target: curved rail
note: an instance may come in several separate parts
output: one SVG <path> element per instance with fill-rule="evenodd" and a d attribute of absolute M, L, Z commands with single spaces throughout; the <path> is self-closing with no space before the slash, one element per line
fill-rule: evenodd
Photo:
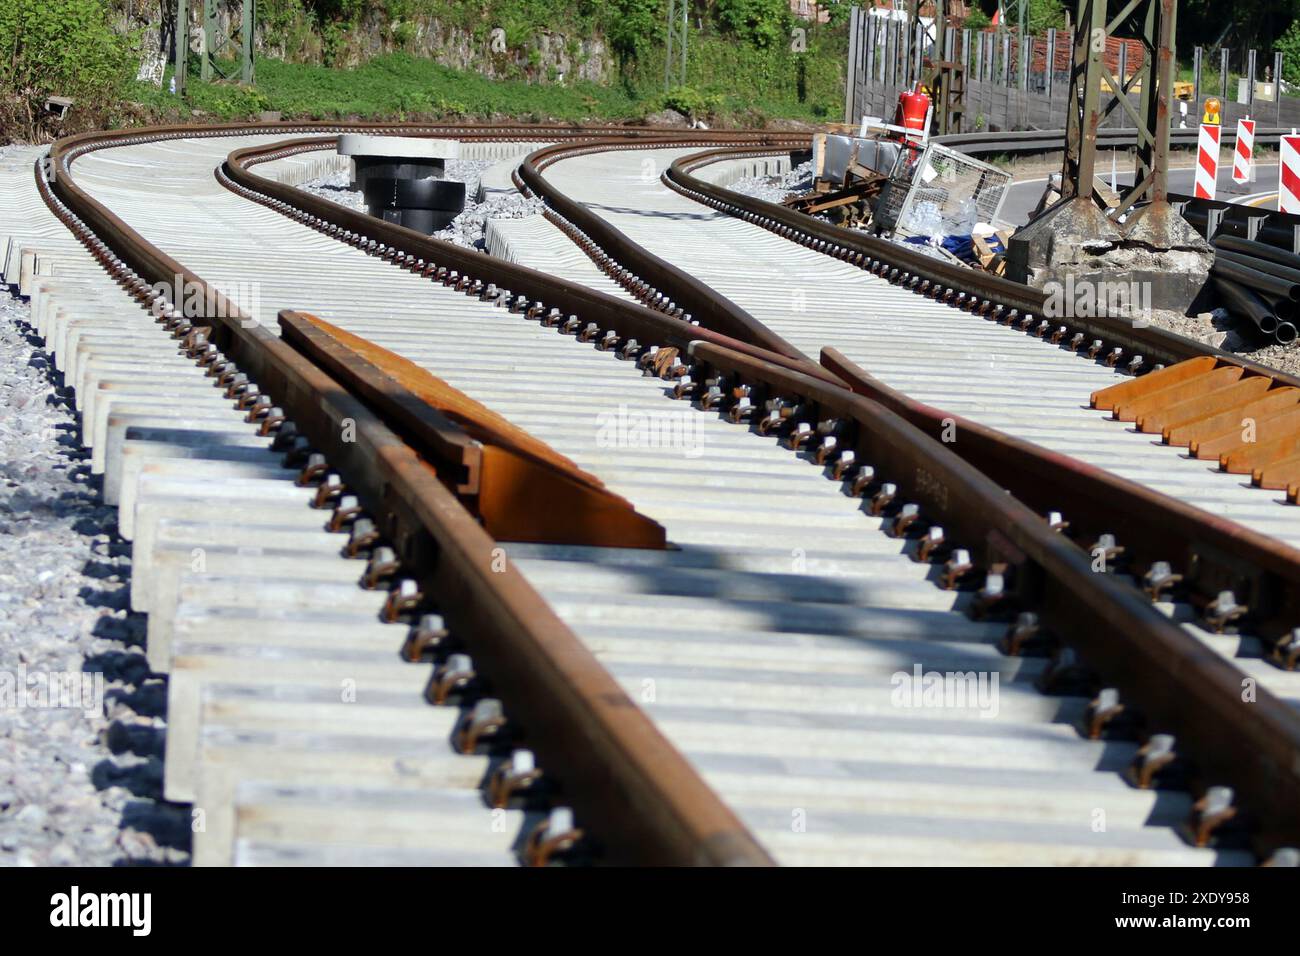
<path fill-rule="evenodd" d="M 136 137 L 90 134 L 54 144 L 50 158 L 57 172 L 51 185 L 38 175 L 38 187 L 53 211 L 140 303 L 153 303 L 156 282 L 172 289 L 176 277 L 206 291 L 205 313 L 189 322 L 170 307 L 159 308 L 159 322 L 196 360 L 211 343 L 246 375 L 252 392 L 268 396 L 340 473 L 366 508 L 383 519 L 386 535 L 427 594 L 437 595 L 445 621 L 469 637 L 491 680 L 536 739 L 534 746 L 545 766 L 561 780 L 576 809 L 598 833 L 612 861 L 684 865 L 767 865 L 770 857 L 515 568 L 494 569 L 493 554 L 498 545 L 451 494 L 435 472 L 373 410 L 278 337 L 256 323 L 194 272 L 164 254 L 77 185 L 71 163 L 84 152 Z"/>
<path fill-rule="evenodd" d="M 1241 701 L 1241 672 L 1192 638 L 1116 577 L 1093 572 L 1086 553 L 957 454 L 877 402 L 853 394 L 841 379 L 802 360 L 517 266 L 510 266 L 339 207 L 260 177 L 248 168 L 282 150 L 321 147 L 298 142 L 233 153 L 218 177 L 236 192 L 400 267 L 499 303 L 568 332 L 582 331 L 596 347 L 619 346 L 621 354 L 675 382 L 675 394 L 722 406 L 733 421 L 744 422 L 761 407 L 770 413 L 753 424 L 763 432 L 782 435 L 886 519 L 899 538 L 915 538 L 928 527 L 918 559 L 937 563 L 951 584 L 977 584 L 976 614 L 1010 616 L 1009 647 L 1019 650 L 1026 627 L 1060 641 L 1051 681 L 1070 679 L 1073 647 L 1146 716 L 1149 728 L 1178 734 L 1178 753 L 1192 762 L 1198 784 L 1232 782 L 1252 816 L 1257 850 L 1265 856 L 1278 846 L 1300 842 L 1300 765 L 1300 716 L 1264 689 L 1248 707 Z M 693 772 L 672 776 L 678 792 L 649 770 L 664 771 L 645 751 L 669 761 L 676 753 L 634 733 L 639 711 L 617 693 L 600 709 L 583 691 L 605 685 L 580 654 L 573 658 L 563 635 L 529 636 L 535 646 L 512 664 L 497 658 L 517 653 L 518 631 L 546 618 L 549 610 L 524 581 L 496 614 L 490 607 L 499 585 L 482 556 L 491 539 L 467 526 L 458 502 L 420 484 L 441 486 L 373 413 L 268 332 L 219 315 L 199 327 L 170 313 L 159 321 L 189 349 L 212 340 L 282 405 L 378 512 L 391 516 L 403 558 L 420 568 L 451 619 L 490 631 L 494 675 L 512 701 L 518 696 L 526 725 L 539 731 L 538 749 L 572 786 L 574 799 L 627 858 L 682 862 L 766 862 L 761 849 L 695 786 Z M 70 162 L 95 140 L 55 144 L 53 185 L 39 184 L 51 205 L 139 301 L 151 301 L 150 282 L 180 276 L 202 281 L 145 241 L 74 184 Z M 1222 821 L 1217 805 L 1203 805 L 1191 822 L 1193 841 L 1203 845 Z M 1115 713 L 1101 696 L 1088 717 L 1088 733 L 1101 736 Z M 341 417 L 366 424 L 366 441 L 340 448 Z M 582 765 L 580 740 L 592 748 L 592 713 L 604 715 L 594 746 L 607 760 Z M 1142 754 L 1132 773 L 1139 786 L 1153 786 L 1160 770 Z M 560 698 L 538 691 L 538 670 L 568 687 L 542 682 Z M 622 734 L 604 722 L 623 714 Z M 215 303 L 231 317 L 240 314 L 217 296 Z M 673 362 L 656 361 L 666 348 L 677 353 Z M 760 330 L 734 325 L 728 329 L 746 335 Z"/>

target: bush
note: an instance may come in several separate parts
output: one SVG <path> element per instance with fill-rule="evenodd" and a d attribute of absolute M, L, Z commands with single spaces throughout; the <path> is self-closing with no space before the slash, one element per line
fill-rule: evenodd
<path fill-rule="evenodd" d="M 689 86 L 680 86 L 670 91 L 663 97 L 662 104 L 664 108 L 671 109 L 694 119 L 713 113 L 721 106 L 721 97 L 717 95 L 706 95 Z"/>
<path fill-rule="evenodd" d="M 115 34 L 107 21 L 108 6 L 99 0 L 0 0 L 0 129 L 33 141 L 49 138 L 52 131 L 43 107 L 49 95 L 73 98 L 72 122 L 79 126 L 95 125 L 113 106 L 125 82 L 132 77 L 135 65 L 131 53 L 132 39 Z"/>
<path fill-rule="evenodd" d="M 716 13 L 719 24 L 725 30 L 735 34 L 760 49 L 774 47 L 783 43 L 788 36 L 791 20 L 788 0 L 717 0 Z"/>

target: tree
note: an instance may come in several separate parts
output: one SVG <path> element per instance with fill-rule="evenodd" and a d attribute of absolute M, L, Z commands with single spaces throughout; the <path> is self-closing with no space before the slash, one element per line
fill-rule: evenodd
<path fill-rule="evenodd" d="M 715 11 L 718 22 L 721 28 L 742 38 L 759 48 L 769 48 L 780 44 L 788 37 L 791 24 L 790 6 L 787 0 L 717 0 Z"/>

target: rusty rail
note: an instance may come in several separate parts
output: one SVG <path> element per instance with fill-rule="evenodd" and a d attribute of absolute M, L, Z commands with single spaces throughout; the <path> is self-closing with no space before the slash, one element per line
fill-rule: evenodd
<path fill-rule="evenodd" d="M 624 339 L 639 333 L 641 363 L 677 380 L 678 395 L 703 394 L 705 386 L 725 378 L 728 391 L 746 385 L 751 408 L 762 407 L 764 398 L 776 398 L 776 427 L 797 446 L 819 434 L 838 437 L 838 451 L 825 462 L 836 477 L 846 449 L 880 470 L 852 489 L 865 495 L 898 536 L 912 537 L 928 522 L 941 529 L 939 545 L 917 543 L 929 558 L 963 547 L 976 557 L 967 568 L 945 562 L 942 573 L 955 584 L 984 580 L 976 605 L 981 613 L 1002 614 L 1023 606 L 1037 611 L 1039 626 L 1076 650 L 1147 717 L 1147 729 L 1178 734 L 1180 755 L 1191 759 L 1198 784 L 1231 783 L 1253 819 L 1255 844 L 1263 857 L 1273 847 L 1300 842 L 1300 762 L 1300 716 L 1264 690 L 1249 704 L 1242 701 L 1240 671 L 1158 613 L 1139 592 L 1112 575 L 1093 573 L 1087 554 L 953 451 L 922 435 L 929 411 L 911 424 L 885 406 L 846 389 L 842 377 L 795 359 L 595 293 L 581 294 L 530 270 L 510 266 L 511 282 L 552 284 L 515 289 L 548 304 L 562 296 Z M 227 163 L 231 185 L 304 222 L 411 269 L 439 277 L 433 263 L 447 262 L 444 245 L 259 178 L 242 167 L 275 156 L 263 149 Z M 756 863 L 745 837 L 721 818 L 711 846 L 739 847 L 733 858 Z M 645 362 L 650 343 L 682 351 L 694 364 Z M 1216 820 L 1193 820 L 1193 837 L 1207 840 Z M 1008 648 L 1020 648 L 1024 626 L 1020 620 L 1009 629 Z M 1106 715 L 1089 715 L 1093 731 L 1104 732 Z M 1152 778 L 1139 766 L 1134 778 L 1149 785 Z M 1223 528 L 1222 544 L 1234 545 L 1232 529 Z M 1063 654 L 1051 673 L 1069 670 Z M 697 832 L 673 845 L 689 849 Z M 899 405 L 906 418 L 919 413 Z"/>
<path fill-rule="evenodd" d="M 1057 510 L 1069 523 L 1069 537 L 1090 546 L 1106 534 L 1115 534 L 1124 549 L 1122 566 L 1139 576 L 1148 575 L 1155 562 L 1166 561 L 1182 581 L 1170 581 L 1156 590 L 1161 595 L 1185 591 L 1194 604 L 1206 606 L 1224 590 L 1231 590 L 1248 609 L 1250 631 L 1268 639 L 1286 637 L 1300 622 L 1300 551 L 1252 530 L 1072 458 L 1045 449 L 992 428 L 914 400 L 879 381 L 837 351 L 829 347 L 822 352 L 823 365 L 856 392 L 882 404 L 949 448 L 1042 516 Z"/>
<path fill-rule="evenodd" d="M 1058 340 L 1067 344 L 1079 337 L 1075 350 L 1098 339 L 1111 364 L 1122 364 L 1140 355 L 1143 360 L 1138 372 L 1204 355 L 1269 376 L 1281 384 L 1300 387 L 1300 379 L 1165 330 L 1114 316 L 1055 318 L 1048 314 L 1047 297 L 1043 292 L 1001 277 L 946 263 L 861 232 L 835 226 L 775 204 L 710 184 L 690 174 L 691 170 L 723 159 L 773 154 L 750 145 L 707 150 L 677 159 L 661 177 L 668 186 L 713 208 L 725 210 L 744 219 L 940 301 L 1017 327 L 1028 333 L 1042 335 L 1064 326 Z"/>
<path fill-rule="evenodd" d="M 774 353 L 739 336 L 749 335 L 749 330 L 694 325 L 673 316 L 522 266 L 513 264 L 377 219 L 256 174 L 252 169 L 257 164 L 332 145 L 335 138 L 284 142 L 232 151 L 217 178 L 247 197 L 266 204 L 332 236 L 379 253 L 420 274 L 433 277 L 486 299 L 489 293 L 503 306 L 518 311 L 529 311 L 530 318 L 563 323 L 575 318 L 575 334 L 586 327 L 591 317 L 599 316 L 601 329 L 614 332 L 618 343 L 607 347 L 625 349 L 629 342 L 682 350 L 693 340 L 703 339 L 750 354 L 771 358 Z M 815 363 L 787 344 L 778 354 L 779 360 L 814 374 L 822 374 Z M 537 303 L 546 303 L 546 311 L 535 315 Z M 477 289 L 465 277 L 479 277 Z M 777 344 L 782 340 L 769 334 L 767 342 Z"/>
<path fill-rule="evenodd" d="M 198 356 L 212 343 L 248 376 L 252 390 L 270 397 L 312 447 L 322 452 L 364 505 L 382 518 L 384 533 L 425 594 L 442 597 L 440 611 L 451 628 L 464 636 L 485 674 L 529 735 L 529 743 L 587 826 L 598 834 L 610 862 L 682 865 L 769 865 L 771 858 L 515 568 L 492 570 L 497 544 L 456 499 L 434 470 L 363 401 L 281 339 L 252 321 L 200 277 L 153 246 L 74 182 L 70 162 L 86 150 L 132 137 L 94 134 L 56 143 L 50 152 L 56 173 L 52 185 L 37 171 L 38 189 L 49 206 L 128 293 L 143 305 L 154 302 L 153 283 L 171 288 L 177 277 L 207 291 L 206 312 L 191 321 L 165 309 L 158 320 L 188 354 Z"/>
<path fill-rule="evenodd" d="M 1230 782 L 1253 813 L 1255 846 L 1262 856 L 1300 840 L 1300 714 L 1261 688 L 1252 702 L 1243 701 L 1242 671 L 1160 613 L 1142 594 L 1112 574 L 1094 572 L 1090 555 L 988 476 L 937 440 L 918 440 L 918 429 L 881 403 L 831 383 L 702 342 L 691 347 L 695 378 L 718 389 L 709 404 L 737 418 L 741 393 L 749 409 L 778 408 L 782 416 L 776 431 L 866 500 L 869 512 L 882 515 L 896 536 L 914 539 L 917 560 L 938 561 L 950 554 L 942 569 L 950 584 L 985 578 L 973 613 L 1004 616 L 1011 621 L 1003 650 L 1015 650 L 1047 633 L 1071 649 L 1144 715 L 1144 732 L 1175 734 L 1180 756 L 1191 759 L 1193 781 L 1201 786 Z M 1049 470 L 1052 482 L 1060 479 L 1062 462 L 1036 456 L 987 434 L 981 446 L 991 454 L 1004 447 Z M 972 556 L 969 569 L 953 565 L 958 548 Z M 1069 659 L 1058 656 L 1055 672 L 1068 681 Z M 1092 731 L 1099 733 L 1106 715 L 1092 711 Z M 1141 765 L 1134 765 L 1133 778 L 1151 785 Z M 1029 626 L 1016 612 L 1033 611 L 1038 619 Z M 981 443 L 974 430 L 957 444 Z M 1232 539 L 1232 529 L 1218 528 L 1223 540 Z M 1192 821 L 1194 833 L 1206 822 Z M 838 371 L 852 371 L 836 361 Z"/>
<path fill-rule="evenodd" d="M 547 166 L 558 160 L 592 152 L 602 152 L 630 148 L 664 148 L 695 144 L 679 137 L 664 137 L 627 143 L 612 139 L 578 145 L 565 143 L 543 148 L 529 155 L 518 169 L 519 178 L 525 187 L 545 200 L 551 218 L 559 218 L 575 226 L 586 235 L 589 245 L 583 250 L 592 256 L 594 247 L 618 262 L 634 264 L 637 277 L 658 290 L 667 290 L 702 325 L 772 352 L 814 364 L 808 357 L 742 309 L 717 294 L 701 281 L 650 252 L 630 239 L 599 216 L 553 187 L 541 173 Z M 783 137 L 772 137 L 772 143 L 782 142 Z"/>
<path fill-rule="evenodd" d="M 1104 524 L 1105 494 L 1122 493 L 1123 507 L 1137 515 L 1144 506 L 1153 509 L 1136 527 L 1160 526 L 1168 499 L 1099 472 L 1079 469 L 1066 481 L 1061 469 L 1078 464 L 965 422 L 963 439 L 984 435 L 985 441 L 958 442 L 962 455 L 920 434 L 933 429 L 933 411 L 879 390 L 880 403 L 869 403 L 846 386 L 870 390 L 868 377 L 844 364 L 821 368 L 695 327 L 685 330 L 653 312 L 655 323 L 641 326 L 642 344 L 660 342 L 681 348 L 685 331 L 687 355 L 695 364 L 675 369 L 677 395 L 701 394 L 718 371 L 796 399 L 785 407 L 803 409 L 780 428 L 804 421 L 811 436 L 819 419 L 851 420 L 857 459 L 878 465 L 897 489 L 882 506 L 894 521 L 901 501 L 920 505 L 949 538 L 978 556 L 982 569 L 1006 570 L 1008 604 L 1034 608 L 1045 629 L 1081 654 L 1096 671 L 1147 716 L 1149 729 L 1178 735 L 1180 755 L 1192 758 L 1200 785 L 1231 782 L 1255 816 L 1259 855 L 1300 840 L 1300 820 L 1289 802 L 1300 796 L 1300 716 L 1272 695 L 1246 706 L 1241 700 L 1241 672 L 1160 614 L 1143 594 L 1114 575 L 1094 574 L 1086 551 L 1055 531 L 1025 503 L 1008 497 L 1004 488 L 1013 485 L 1044 511 L 1062 504 L 1030 496 L 1031 486 L 997 463 L 996 453 L 1005 449 L 1042 478 L 1042 489 L 1068 488 L 1070 517 L 1078 510 L 1080 535 Z M 1208 592 L 1216 580 L 1243 582 L 1276 631 L 1288 620 L 1294 600 L 1289 594 L 1296 570 L 1289 557 L 1228 523 L 1212 520 L 1203 536 L 1197 529 L 1203 512 L 1179 505 L 1179 520 L 1147 544 L 1131 546 L 1131 561 L 1185 559 L 1198 594 Z M 639 146 L 586 142 L 532 154 L 542 165 L 578 153 Z M 639 276 L 648 261 L 641 246 L 626 242 L 621 262 Z M 373 239 L 390 234 L 388 225 L 357 215 L 358 231 Z M 659 278 L 663 289 L 678 298 L 680 269 L 666 264 Z M 286 188 L 281 192 L 296 210 L 312 209 L 314 197 Z M 995 308 L 1003 321 L 1026 321 L 1015 309 Z M 976 459 L 1008 484 L 1003 486 L 974 467 Z M 1009 627 L 1009 646 L 1019 646 L 1027 635 Z M 875 501 L 885 485 L 878 480 L 867 488 Z M 1241 767 L 1241 752 L 1253 753 L 1249 766 Z M 751 401 L 755 409 L 763 406 L 761 390 Z M 729 157 L 747 150 L 739 147 L 724 152 Z"/>

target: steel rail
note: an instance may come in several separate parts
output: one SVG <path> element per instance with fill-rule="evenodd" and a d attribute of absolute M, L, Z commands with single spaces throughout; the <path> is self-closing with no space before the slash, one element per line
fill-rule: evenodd
<path fill-rule="evenodd" d="M 332 236 L 342 236 L 354 245 L 382 246 L 385 257 L 395 260 L 400 256 L 418 272 L 450 282 L 461 282 L 464 276 L 477 276 L 483 297 L 499 298 L 508 308 L 531 309 L 538 301 L 559 312 L 561 322 L 574 317 L 585 327 L 588 316 L 600 316 L 602 328 L 616 333 L 620 344 L 652 342 L 680 350 L 697 338 L 711 339 L 721 345 L 766 356 L 776 353 L 798 368 L 817 369 L 816 362 L 751 320 L 753 326 L 737 327 L 718 309 L 714 326 L 695 325 L 669 313 L 680 311 L 667 300 L 656 310 L 476 252 L 361 213 L 255 174 L 251 167 L 301 152 L 326 148 L 334 143 L 334 139 L 296 140 L 232 151 L 217 176 L 280 210 L 293 209 L 302 220 L 311 219 Z"/>
<path fill-rule="evenodd" d="M 251 320 L 201 277 L 160 251 L 76 184 L 70 165 L 78 154 L 123 140 L 122 135 L 88 135 L 54 143 L 49 156 L 56 172 L 52 184 L 37 170 L 38 188 L 49 206 L 128 292 L 143 304 L 153 302 L 155 282 L 171 288 L 177 277 L 206 291 L 203 326 L 170 314 L 159 321 L 188 348 L 212 342 L 287 413 L 298 431 L 338 469 L 360 501 L 379 516 L 398 556 L 414 571 L 425 594 L 440 596 L 444 620 L 467 639 L 487 675 L 530 735 L 530 743 L 589 827 L 596 831 L 611 861 L 677 865 L 770 865 L 767 853 L 516 569 L 493 570 L 496 542 L 475 521 L 430 467 L 368 406 L 283 341 Z"/>
<path fill-rule="evenodd" d="M 871 395 L 937 439 L 948 422 L 975 440 L 956 443 L 956 452 L 1043 513 L 1063 507 L 1075 523 L 1075 532 L 1096 540 L 1103 534 L 1124 530 L 1130 560 L 1147 568 L 1158 561 L 1171 562 L 1201 604 L 1209 603 L 1223 590 L 1232 590 L 1252 608 L 1252 625 L 1266 638 L 1279 638 L 1300 624 L 1300 552 L 1258 533 L 1104 471 L 912 400 L 880 383 L 832 349 L 831 361 L 824 352 L 821 364 L 856 391 Z M 740 215 L 750 221 L 774 208 L 787 214 L 781 222 L 806 229 L 804 237 L 845 234 L 860 239 L 873 255 L 898 256 L 894 263 L 923 268 L 936 261 L 895 245 L 829 226 L 766 202 L 741 209 Z M 1265 373 L 1284 384 L 1300 384 L 1298 380 L 1233 357 L 1158 329 L 1142 329 L 1189 351 L 1169 357 L 1176 360 L 1203 355 Z M 1000 299 L 1002 290 L 1021 295 L 1026 288 L 998 277 L 983 277 L 937 262 L 949 282 L 986 278 L 978 294 Z M 718 160 L 770 155 L 770 151 L 739 147 L 691 155 L 675 162 L 665 178 L 682 169 Z M 603 148 L 598 144 L 549 147 L 531 155 L 524 165 L 547 165 L 576 152 L 587 153 Z M 1071 332 L 1046 328 L 1032 314 L 1021 316 L 1013 309 L 999 318 L 1059 341 Z M 624 239 L 624 263 L 639 271 L 642 248 Z M 851 246 L 825 246 L 826 253 L 852 261 Z M 683 281 L 684 271 L 667 264 L 662 282 Z M 559 192 L 536 175 L 549 200 Z M 1037 301 L 1023 298 L 1013 304 L 1038 307 Z M 692 185 L 709 185 L 689 176 Z M 714 188 L 710 195 L 728 192 Z"/>
<path fill-rule="evenodd" d="M 659 289 L 672 289 L 671 295 L 705 326 L 727 332 L 737 338 L 774 352 L 815 363 L 743 310 L 716 294 L 702 282 L 634 243 L 602 218 L 552 187 L 542 174 L 545 167 L 556 160 L 590 152 L 601 152 L 625 148 L 630 144 L 607 140 L 586 145 L 575 151 L 569 143 L 545 148 L 528 155 L 517 171 L 520 181 L 531 192 L 544 198 L 553 219 L 558 218 L 574 226 L 615 261 L 636 264 L 635 272 L 639 279 Z M 667 137 L 650 141 L 638 141 L 633 148 L 645 148 L 650 145 L 661 148 L 694 144 L 688 139 Z M 784 139 L 774 136 L 773 145 Z"/>
<path fill-rule="evenodd" d="M 951 425 L 963 436 L 953 447 L 957 454 L 1045 515 L 1052 508 L 1064 508 L 1079 541 L 1100 541 L 1103 534 L 1125 531 L 1126 563 L 1149 574 L 1160 560 L 1170 563 L 1195 604 L 1205 608 L 1225 589 L 1244 597 L 1250 608 L 1252 630 L 1270 639 L 1287 636 L 1300 620 L 1300 554 L 1260 534 L 1100 470 L 912 401 L 878 383 L 833 352 L 822 361 L 841 380 L 878 400 L 936 439 Z M 528 163 L 543 167 L 564 157 L 601 150 L 600 143 L 576 147 L 551 147 L 530 156 Z M 1274 769 L 1291 767 L 1300 753 L 1300 740 L 1290 728 L 1286 742 L 1274 754 Z M 625 239 L 623 264 L 638 272 L 642 263 L 640 247 Z M 708 153 L 711 158 L 742 158 L 772 152 L 740 147 Z M 558 193 L 538 173 L 526 177 L 550 202 Z M 1134 689 L 1159 678 L 1153 669 L 1131 681 Z M 704 381 L 711 372 L 692 367 L 691 379 Z M 1013 311 L 1004 321 L 1032 322 L 1033 315 L 1019 317 Z M 1260 794 L 1267 788 L 1261 779 L 1252 784 Z M 898 247 L 882 243 L 884 253 L 892 253 Z M 1197 648 L 1188 648 L 1194 660 L 1201 654 Z M 1001 279 L 994 285 L 1004 288 L 1013 285 Z M 691 351 L 695 357 L 705 354 L 698 346 Z M 1159 597 L 1167 583 L 1152 592 Z M 1285 707 L 1277 715 L 1289 717 Z"/>
<path fill-rule="evenodd" d="M 1069 521 L 1069 537 L 1089 545 L 1105 534 L 1119 533 L 1124 565 L 1138 576 L 1148 575 L 1148 594 L 1162 598 L 1172 591 L 1187 591 L 1195 604 L 1204 608 L 1224 590 L 1231 590 L 1250 610 L 1250 631 L 1269 639 L 1285 637 L 1300 624 L 1300 551 L 1238 524 L 1088 464 L 913 399 L 874 378 L 835 349 L 826 348 L 821 357 L 823 365 L 856 392 L 882 404 L 934 438 L 958 437 L 947 446 L 1040 515 L 1058 511 Z M 1180 581 L 1156 582 L 1148 574 L 1159 561 L 1168 562 Z"/>
<path fill-rule="evenodd" d="M 813 458 L 839 474 L 833 463 L 851 449 L 855 462 L 870 462 L 880 477 L 864 490 L 866 498 L 881 494 L 883 480 L 895 485 L 887 495 L 896 535 L 918 537 L 926 525 L 940 528 L 945 548 L 965 547 L 986 571 L 1002 573 L 1008 591 L 997 595 L 987 613 L 1028 608 L 1037 610 L 1037 623 L 1072 648 L 1142 712 L 1146 732 L 1175 734 L 1181 754 L 1192 759 L 1201 785 L 1230 780 L 1254 813 L 1256 848 L 1265 859 L 1271 850 L 1300 841 L 1300 713 L 1266 691 L 1250 703 L 1243 700 L 1242 671 L 1160 613 L 1145 597 L 1113 575 L 1094 572 L 1087 554 L 1004 488 L 939 441 L 916 444 L 912 426 L 882 404 L 828 382 L 702 342 L 690 348 L 701 381 L 724 379 L 722 410 L 737 407 L 725 397 L 743 386 L 749 403 L 757 408 L 772 400 L 793 411 L 780 430 L 798 450 L 809 435 L 835 435 L 835 453 Z M 898 504 L 919 504 L 922 516 Z"/>
<path fill-rule="evenodd" d="M 712 185 L 691 174 L 691 170 L 712 162 L 760 152 L 741 147 L 733 149 L 710 150 L 677 159 L 662 176 L 665 183 L 684 195 L 859 267 L 873 274 L 959 308 L 1042 335 L 1053 332 L 1054 338 L 1086 345 L 1099 341 L 1096 349 L 1114 354 L 1114 363 L 1123 364 L 1117 348 L 1130 357 L 1142 356 L 1140 371 L 1209 354 L 1221 363 L 1236 365 L 1289 386 L 1300 386 L 1300 379 L 1166 330 L 1113 316 L 1055 318 L 1050 315 L 1046 293 L 1003 278 L 946 263 L 857 231 L 836 227 L 775 204 Z M 1058 336 L 1052 330 L 1059 328 L 1067 330 Z"/>
<path fill-rule="evenodd" d="M 934 441 L 918 443 L 916 430 L 880 404 L 863 404 L 840 382 L 807 374 L 779 356 L 732 348 L 701 336 L 686 349 L 697 364 L 678 382 L 677 395 L 699 394 L 707 377 L 719 372 L 741 382 L 792 400 L 780 406 L 800 410 L 780 428 L 832 419 L 851 422 L 855 433 L 845 446 L 861 453 L 861 460 L 879 463 L 905 499 L 918 503 L 961 544 L 974 542 L 987 570 L 1004 564 L 1020 602 L 1038 608 L 1044 625 L 1073 645 L 1149 717 L 1153 726 L 1193 739 L 1186 749 L 1211 782 L 1231 780 L 1264 821 L 1258 833 L 1264 851 L 1300 838 L 1300 822 L 1286 812 L 1288 801 L 1300 795 L 1295 757 L 1300 751 L 1300 716 L 1270 694 L 1263 712 L 1240 704 L 1241 671 L 1162 616 L 1138 591 L 1115 577 L 1093 573 L 1085 552 L 1067 538 L 1049 530 L 1043 519 L 951 450 Z M 1249 768 L 1236 766 L 1243 745 L 1258 754 Z M 383 224 L 371 220 L 357 223 L 372 238 Z M 312 197 L 286 194 L 291 205 L 302 210 Z M 1134 495 L 1134 509 L 1159 499 Z M 1220 540 L 1231 539 L 1232 527 L 1223 525 Z M 1251 723 L 1260 712 L 1268 714 L 1263 724 Z M 1061 463 L 1043 458 L 1050 472 Z"/>
<path fill-rule="evenodd" d="M 1053 532 L 1034 514 L 935 442 L 917 442 L 914 429 L 881 407 L 844 405 L 864 401 L 822 377 L 807 376 L 777 355 L 767 361 L 757 349 L 738 350 L 716 340 L 688 342 L 688 352 L 704 369 L 724 369 L 734 377 L 802 399 L 808 418 L 821 421 L 823 407 L 853 423 L 854 436 L 849 445 L 893 476 L 905 477 L 897 485 L 965 542 L 976 541 L 989 567 L 1007 563 L 1014 584 L 1026 601 L 1040 601 L 1044 621 L 1055 630 L 1060 619 L 1068 636 L 1078 607 L 1077 586 L 1094 599 L 1083 618 L 1098 627 L 1078 637 L 1089 662 L 1104 661 L 1107 679 L 1113 664 L 1123 676 L 1114 680 L 1162 728 L 1182 728 L 1183 744 L 1191 734 L 1189 752 L 1206 771 L 1236 783 L 1261 822 L 1260 841 L 1272 845 L 1294 841 L 1294 825 L 1277 811 L 1295 798 L 1296 776 L 1294 741 L 1295 715 L 1275 698 L 1265 694 L 1266 728 L 1251 723 L 1251 764 L 1244 771 L 1234 764 L 1244 740 L 1235 737 L 1233 724 L 1243 718 L 1239 700 L 1240 672 L 1221 658 L 1195 653 L 1196 642 L 1166 620 L 1121 581 L 1092 573 L 1082 552 Z M 1217 735 L 1200 736 L 1200 725 L 1178 710 L 1187 703 L 1179 694 L 1184 684 L 1205 683 L 1204 696 L 1191 698 L 1205 705 Z M 1255 755 L 1260 735 L 1291 755 L 1291 765 Z M 1130 645 L 1134 628 L 1145 635 L 1147 625 L 1162 629 L 1145 652 Z M 1164 684 L 1148 682 L 1157 661 Z M 1002 503 L 982 516 L 983 502 Z M 1001 506 L 1018 506 L 1023 514 L 1008 514 Z M 1175 680 L 1169 681 L 1170 661 L 1175 661 Z M 1123 596 L 1117 603 L 1109 600 L 1110 591 Z M 376 245 L 371 251 L 396 259 Z M 695 328 L 696 339 L 712 338 Z M 680 394 L 694 392 L 688 381 Z M 1257 795 L 1273 799 L 1257 804 Z M 1244 713 L 1258 714 L 1254 705 Z M 659 324 L 672 321 L 655 316 Z"/>

